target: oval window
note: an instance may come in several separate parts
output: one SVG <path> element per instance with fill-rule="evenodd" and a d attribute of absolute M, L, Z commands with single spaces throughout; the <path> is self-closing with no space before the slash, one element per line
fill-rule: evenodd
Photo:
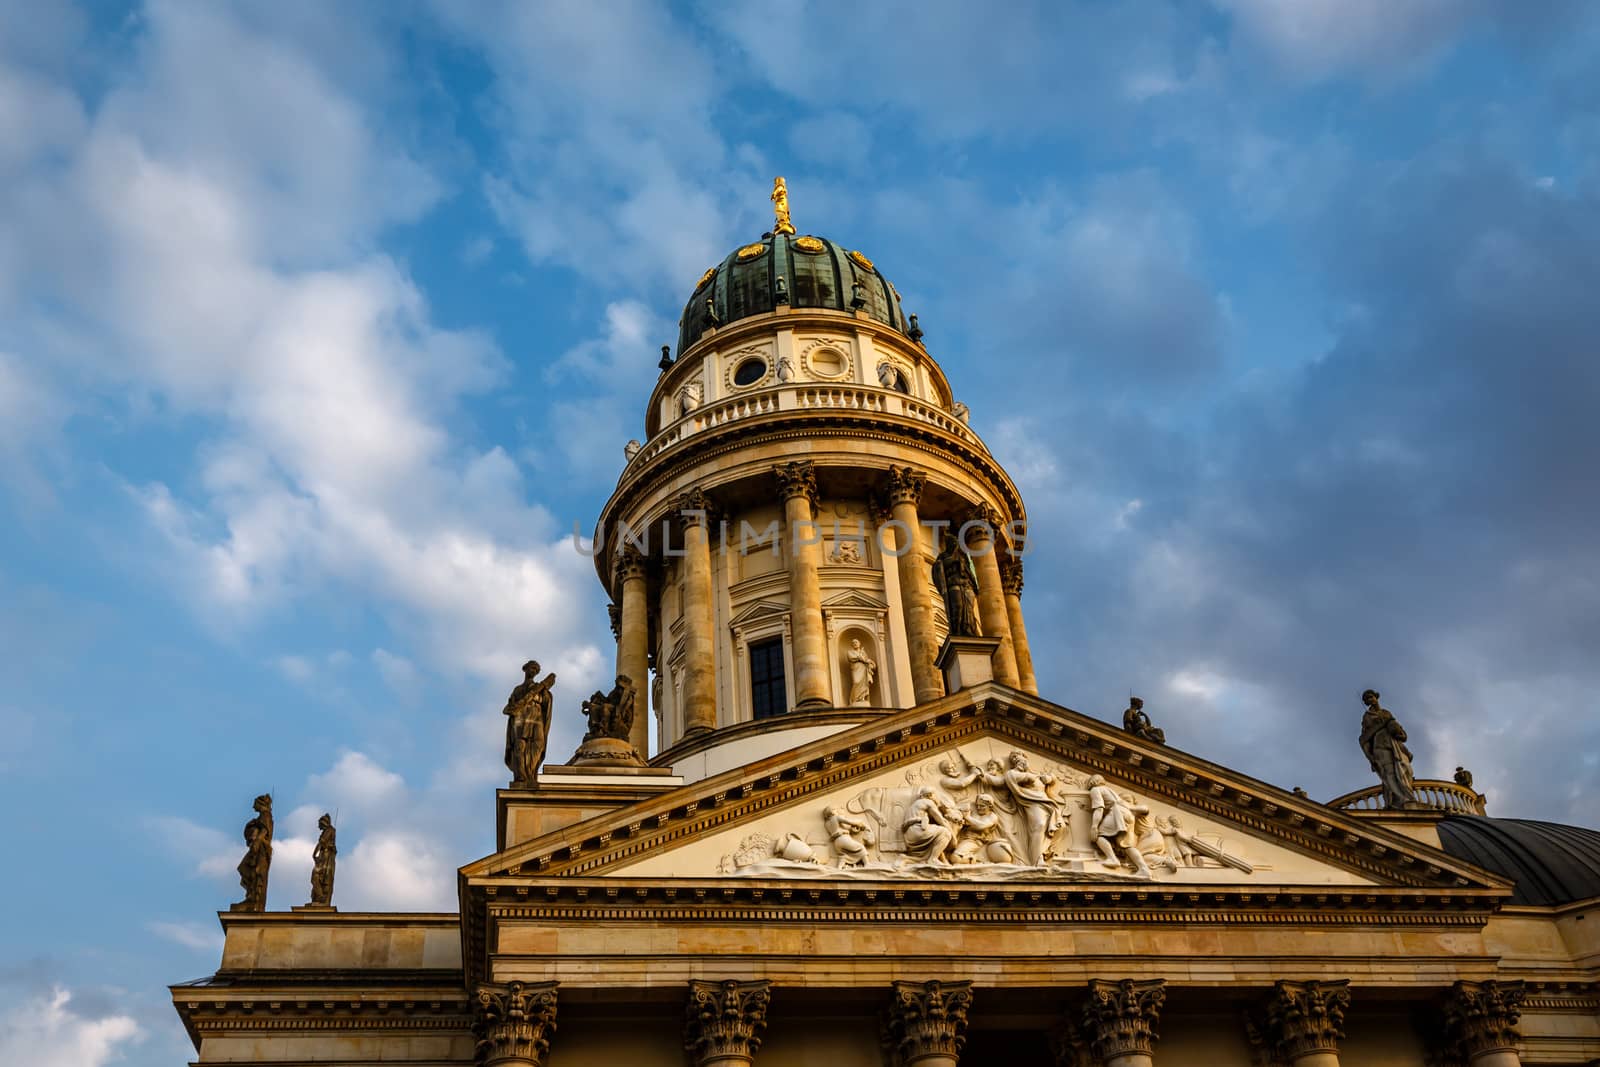
<path fill-rule="evenodd" d="M 845 363 L 841 354 L 830 349 L 820 349 L 810 354 L 808 362 L 812 371 L 820 377 L 837 377 L 843 374 L 845 370 Z"/>
<path fill-rule="evenodd" d="M 765 376 L 767 369 L 765 361 L 759 358 L 750 358 L 739 364 L 734 371 L 733 378 L 734 385 L 747 386 L 758 382 Z"/>

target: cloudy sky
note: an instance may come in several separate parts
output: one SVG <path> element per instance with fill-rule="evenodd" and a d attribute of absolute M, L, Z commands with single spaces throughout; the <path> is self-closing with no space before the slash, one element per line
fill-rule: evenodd
<path fill-rule="evenodd" d="M 1600 679 L 1600 299 L 1600 27 L 1593 4 L 1459 0 L 1209 0 L 981 5 L 372 3 L 0 3 L 0 792 L 8 866 L 0 941 L 0 1062 L 167 1065 L 189 1057 L 163 986 L 213 971 L 251 797 L 274 790 L 280 822 L 271 907 L 303 902 L 316 815 L 337 810 L 342 840 L 338 901 L 346 909 L 453 909 L 453 869 L 491 850 L 503 698 L 530 654 L 559 672 L 557 751 L 577 740 L 577 703 L 612 663 L 602 590 L 569 540 L 608 496 L 685 297 L 703 269 L 768 226 L 771 176 L 787 176 L 797 225 L 866 251 L 896 283 L 983 433 L 1024 490 L 1033 531 L 1025 605 L 1045 696 L 1110 719 L 1136 691 L 1176 746 L 1322 798 L 1374 782 L 1354 742 L 1363 687 L 1376 686 L 1409 729 L 1423 777 L 1472 767 L 1496 814 L 1595 823 Z"/>

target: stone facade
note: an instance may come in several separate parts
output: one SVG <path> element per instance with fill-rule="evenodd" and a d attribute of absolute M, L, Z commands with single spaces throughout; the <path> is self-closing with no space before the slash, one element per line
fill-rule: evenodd
<path fill-rule="evenodd" d="M 908 1067 L 1050 1063 L 1072 1067 L 1590 1064 L 1600 1058 L 1600 932 L 1593 896 L 1544 907 L 1513 903 L 1514 883 L 1445 851 L 1429 789 L 1482 817 L 1483 797 L 1458 784 L 1418 782 L 1414 807 L 1319 802 L 1188 755 L 1185 739 L 1141 735 L 1041 697 L 1022 612 L 1025 511 L 1018 491 L 974 431 L 941 369 L 896 308 L 792 307 L 785 287 L 761 313 L 731 317 L 715 303 L 725 265 L 707 272 L 691 299 L 712 304 L 685 351 L 664 357 L 645 427 L 597 524 L 596 570 L 613 603 L 618 675 L 631 680 L 635 712 L 625 739 L 648 765 L 568 763 L 520 775 L 496 796 L 496 853 L 461 867 L 457 914 L 416 915 L 317 910 L 222 912 L 226 947 L 215 975 L 171 990 L 200 1064 L 361 1065 Z M 950 533 L 970 555 L 978 635 L 955 634 L 931 574 Z M 881 304 L 895 292 L 864 255 L 848 253 L 854 284 Z M 797 235 L 783 255 L 844 255 L 835 244 Z M 740 248 L 727 264 L 774 254 L 770 242 Z"/>

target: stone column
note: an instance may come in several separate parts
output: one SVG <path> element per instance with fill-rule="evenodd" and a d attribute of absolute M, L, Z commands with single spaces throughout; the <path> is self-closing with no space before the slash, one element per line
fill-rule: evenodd
<path fill-rule="evenodd" d="M 832 699 L 818 575 L 821 564 L 821 543 L 814 519 L 817 500 L 814 466 L 811 462 L 793 462 L 775 467 L 785 514 L 784 550 L 787 558 L 790 593 L 791 651 L 795 672 L 796 707 L 830 707 Z"/>
<path fill-rule="evenodd" d="M 475 1063 L 483 1067 L 543 1067 L 549 1052 L 550 1040 L 556 1029 L 556 982 L 526 984 L 514 981 L 503 986 L 485 985 L 478 987 L 475 998 L 473 1032 L 476 1039 Z"/>
<path fill-rule="evenodd" d="M 1022 689 L 1035 695 L 1039 693 L 1030 649 L 1028 643 L 1020 601 L 1023 584 L 1023 565 L 1020 557 L 1007 554 L 1000 557 L 1001 580 L 1017 666 Z"/>
<path fill-rule="evenodd" d="M 894 528 L 898 575 L 912 674 L 915 703 L 922 703 L 942 698 L 945 694 L 943 682 L 935 663 L 938 650 L 935 638 L 934 620 L 927 563 L 921 550 L 919 504 L 926 476 L 910 467 L 891 466 L 888 489 L 891 519 L 889 524 Z"/>
<path fill-rule="evenodd" d="M 1343 1038 L 1343 1020 L 1350 998 L 1347 980 L 1329 982 L 1277 981 L 1261 1016 L 1263 1024 L 1254 1036 L 1257 1043 L 1265 1048 L 1272 1062 L 1291 1067 L 1339 1067 L 1339 1045 Z"/>
<path fill-rule="evenodd" d="M 937 981 L 918 982 L 894 981 L 891 999 L 882 1019 L 882 1037 L 886 1062 L 893 1067 L 957 1067 L 964 1040 L 972 994 L 970 981 L 942 983 Z"/>
<path fill-rule="evenodd" d="M 712 504 L 702 491 L 692 490 L 679 497 L 678 509 L 682 519 L 684 561 L 684 641 L 686 648 L 683 689 L 683 736 L 714 729 L 717 723 L 715 663 L 715 629 L 712 576 L 709 541 Z"/>
<path fill-rule="evenodd" d="M 958 530 L 958 535 L 973 561 L 977 575 L 977 593 L 979 617 L 984 636 L 1001 639 L 993 657 L 995 680 L 1013 688 L 1022 688 L 1002 582 L 994 534 L 1001 522 L 999 515 L 990 508 L 975 508 L 967 514 Z"/>
<path fill-rule="evenodd" d="M 685 1045 L 694 1067 L 747 1067 L 752 1063 L 766 1025 L 766 1014 L 770 999 L 770 981 L 739 982 L 732 980 L 719 982 L 691 980 L 686 1010 Z"/>
<path fill-rule="evenodd" d="M 1137 981 L 1127 979 L 1112 981 L 1094 979 L 1089 982 L 1089 997 L 1084 1009 L 1084 1031 L 1091 1044 L 1094 1055 L 1106 1067 L 1153 1067 L 1153 1050 L 1159 1035 L 1157 1028 L 1165 996 L 1165 979 Z"/>
<path fill-rule="evenodd" d="M 625 546 L 618 555 L 613 568 L 615 580 L 620 585 L 618 622 L 616 627 L 618 642 L 616 674 L 628 677 L 642 698 L 650 692 L 648 657 L 649 611 L 647 596 L 646 559 L 636 547 Z M 648 757 L 648 714 L 636 713 L 629 740 L 640 757 Z"/>
<path fill-rule="evenodd" d="M 1459 981 L 1454 984 L 1444 1007 L 1447 1043 L 1468 1067 L 1521 1067 L 1518 1050 L 1520 1006 L 1525 994 L 1524 982 L 1499 982 L 1491 980 L 1482 983 Z"/>

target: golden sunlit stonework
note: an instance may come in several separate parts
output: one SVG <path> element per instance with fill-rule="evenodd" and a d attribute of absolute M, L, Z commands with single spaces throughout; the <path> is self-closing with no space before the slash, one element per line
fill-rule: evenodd
<path fill-rule="evenodd" d="M 269 913 L 258 893 L 221 915 L 226 947 L 215 975 L 171 988 L 200 1063 L 326 1064 L 863 1067 L 1055 1064 L 1070 1067 L 1589 1066 L 1600 1052 L 1600 833 L 1490 816 L 1464 769 L 1453 782 L 1414 778 L 1403 727 L 1370 690 L 1350 725 L 1381 783 L 1325 803 L 1204 760 L 1163 712 L 1132 701 L 1119 726 L 1075 711 L 1039 692 L 1022 599 L 1028 516 L 1017 487 L 970 424 L 967 409 L 874 263 L 827 239 L 795 236 L 780 178 L 774 231 L 731 254 L 696 285 L 619 477 L 594 529 L 596 575 L 612 601 L 616 681 L 583 702 L 590 730 L 573 755 L 548 749 L 551 681 L 532 660 L 506 706 L 508 786 L 495 795 L 496 852 L 459 868 L 457 914 L 357 914 L 328 906 Z M 265 887 L 271 798 L 258 798 L 257 825 L 246 875 Z"/>

